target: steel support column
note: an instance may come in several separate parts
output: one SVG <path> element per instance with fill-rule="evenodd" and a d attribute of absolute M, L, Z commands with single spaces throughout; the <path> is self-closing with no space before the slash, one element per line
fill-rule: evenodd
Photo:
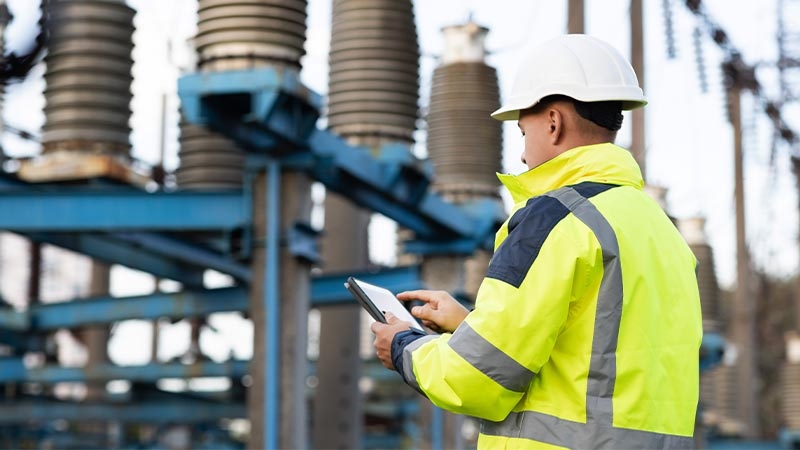
<path fill-rule="evenodd" d="M 298 172 L 282 171 L 278 160 L 269 161 L 266 171 L 257 174 L 253 183 L 254 221 L 254 241 L 250 298 L 250 316 L 254 324 L 254 350 L 251 368 L 252 383 L 248 392 L 248 414 L 251 424 L 249 448 L 307 448 L 307 409 L 305 396 L 307 369 L 307 317 L 310 301 L 310 277 L 308 263 L 292 254 L 285 244 L 287 232 L 297 222 L 306 222 L 310 215 L 310 183 L 306 176 Z"/>
<path fill-rule="evenodd" d="M 631 43 L 631 63 L 638 78 L 639 83 L 642 89 L 645 90 L 644 43 L 643 14 L 643 0 L 631 0 L 630 5 Z M 635 159 L 639 165 L 644 179 L 647 180 L 646 173 L 646 153 L 645 130 L 645 112 L 644 108 L 639 108 L 631 112 L 631 151 Z"/>
<path fill-rule="evenodd" d="M 107 364 L 109 360 L 108 351 L 108 343 L 110 335 L 110 324 L 100 324 L 73 331 L 87 349 L 88 355 L 87 367 Z M 92 260 L 91 265 L 91 275 L 89 292 L 90 296 L 104 296 L 109 295 L 110 286 L 111 266 L 100 261 Z M 86 400 L 90 402 L 103 400 L 106 396 L 105 383 L 88 382 Z M 105 425 L 90 426 L 91 429 L 104 430 Z"/>
<path fill-rule="evenodd" d="M 320 330 L 319 353 L 317 364 L 318 382 L 314 402 L 314 419 L 313 440 L 314 448 L 357 448 L 361 446 L 363 416 L 358 383 L 362 365 L 359 350 L 361 318 L 361 309 L 355 302 L 320 309 Z M 368 252 L 368 228 L 370 214 L 337 194 L 327 192 L 325 202 L 325 234 L 322 247 L 326 270 L 343 271 L 366 267 L 369 261 Z"/>
<path fill-rule="evenodd" d="M 737 396 L 739 418 L 745 428 L 742 434 L 749 438 L 757 438 L 760 432 L 758 409 L 758 386 L 756 325 L 755 324 L 756 298 L 754 294 L 752 269 L 746 234 L 743 148 L 741 106 L 741 98 L 743 89 L 738 80 L 733 80 L 734 84 L 728 87 L 727 96 L 731 123 L 733 129 L 735 220 L 736 218 L 737 282 L 733 297 L 732 320 L 729 332 L 736 347 L 737 355 L 736 367 L 737 383 L 741 388 Z"/>

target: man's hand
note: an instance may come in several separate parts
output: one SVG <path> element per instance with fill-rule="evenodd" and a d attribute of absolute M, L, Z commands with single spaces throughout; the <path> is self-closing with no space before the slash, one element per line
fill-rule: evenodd
<path fill-rule="evenodd" d="M 425 326 L 437 332 L 453 332 L 470 312 L 448 293 L 444 291 L 420 290 L 403 292 L 396 295 L 398 299 L 404 301 L 420 300 L 426 304 L 420 306 L 416 306 L 411 309 L 412 315 L 420 319 Z"/>
<path fill-rule="evenodd" d="M 392 341 L 397 333 L 407 330 L 413 326 L 409 322 L 401 321 L 394 315 L 388 312 L 384 314 L 388 323 L 375 322 L 370 326 L 371 330 L 376 336 L 374 344 L 377 356 L 385 367 L 393 370 L 395 369 L 391 353 Z"/>

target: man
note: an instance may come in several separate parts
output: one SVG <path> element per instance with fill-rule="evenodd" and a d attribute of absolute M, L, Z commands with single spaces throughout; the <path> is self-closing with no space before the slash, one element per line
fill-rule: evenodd
<path fill-rule="evenodd" d="M 586 35 L 565 35 L 536 47 L 522 64 L 508 101 L 491 116 L 499 120 L 517 120 L 526 145 L 521 159 L 530 170 L 518 176 L 498 175 L 516 203 L 509 219 L 497 233 L 495 251 L 470 313 L 444 291 L 415 291 L 398 294 L 399 299 L 424 301 L 411 312 L 441 335 L 426 335 L 408 330 L 408 324 L 391 317 L 387 324 L 374 323 L 377 355 L 386 367 L 397 369 L 406 381 L 442 409 L 482 419 L 478 448 L 668 449 L 691 448 L 698 398 L 699 356 L 702 328 L 694 255 L 662 209 L 644 192 L 641 171 L 628 151 L 613 144 L 622 122 L 622 111 L 646 105 L 633 68 L 612 46 Z"/>

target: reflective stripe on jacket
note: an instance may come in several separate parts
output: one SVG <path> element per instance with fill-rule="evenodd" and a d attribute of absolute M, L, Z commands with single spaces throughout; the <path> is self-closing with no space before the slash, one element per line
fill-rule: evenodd
<path fill-rule="evenodd" d="M 402 349 L 402 373 L 407 382 L 445 410 L 481 418 L 480 448 L 607 448 L 612 449 L 691 448 L 698 399 L 699 353 L 702 332 L 699 296 L 695 272 L 696 258 L 665 213 L 642 189 L 644 184 L 638 167 L 628 151 L 609 143 L 575 148 L 519 176 L 499 175 L 517 204 L 511 216 L 497 234 L 495 253 L 478 293 L 475 308 L 454 333 L 416 339 Z"/>

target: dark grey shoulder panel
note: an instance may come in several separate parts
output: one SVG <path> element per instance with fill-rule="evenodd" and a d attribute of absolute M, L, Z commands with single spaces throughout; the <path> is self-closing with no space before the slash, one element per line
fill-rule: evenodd
<path fill-rule="evenodd" d="M 517 211 L 510 219 L 508 225 L 508 235 L 504 242 L 497 249 L 490 263 L 486 277 L 501 280 L 515 287 L 519 287 L 539 253 L 543 244 L 556 225 L 571 212 L 560 200 L 546 194 L 529 200 L 526 206 Z M 616 186 L 615 185 L 586 182 L 570 187 L 584 198 L 589 198 Z"/>

